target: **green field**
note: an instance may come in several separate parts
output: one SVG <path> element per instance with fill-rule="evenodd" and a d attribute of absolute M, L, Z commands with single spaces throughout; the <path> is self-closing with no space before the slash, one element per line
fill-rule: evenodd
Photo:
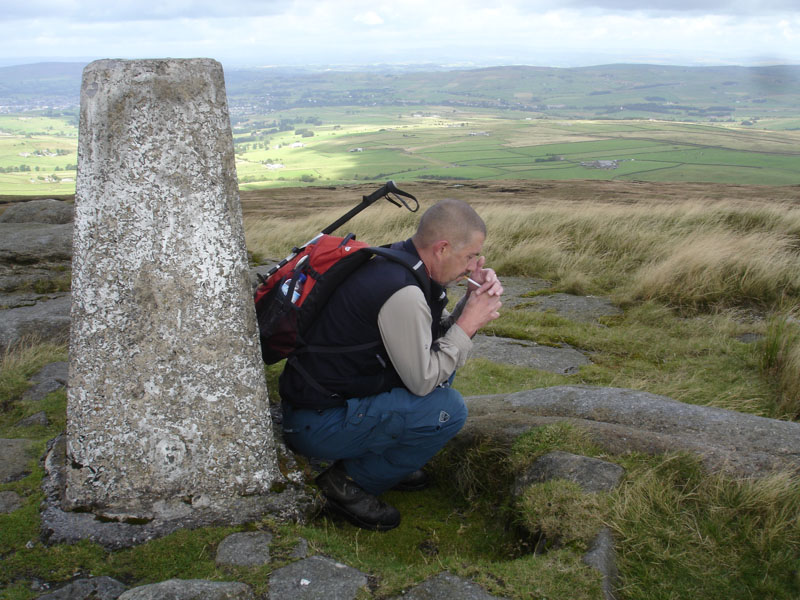
<path fill-rule="evenodd" d="M 297 183 L 303 175 L 319 183 L 343 183 L 366 179 L 603 179 L 781 185 L 800 184 L 798 164 L 800 133 L 793 131 L 764 131 L 733 124 L 701 124 L 658 121 L 559 121 L 531 118 L 512 111 L 461 111 L 440 107 L 421 107 L 417 110 L 371 109 L 350 109 L 344 120 L 334 109 L 317 110 L 314 114 L 323 124 L 311 127 L 315 136 L 303 138 L 290 131 L 267 134 L 256 128 L 235 137 L 260 136 L 269 149 L 253 149 L 245 143 L 238 144 L 237 167 L 242 188 L 247 189 Z M 277 118 L 302 118 L 311 111 L 283 111 Z"/>
<path fill-rule="evenodd" d="M 66 118 L 56 118 L 41 116 L 15 115 L 1 115 L 0 120 L 0 194 L 11 195 L 23 194 L 38 195 L 60 195 L 74 193 L 77 161 L 77 127 Z"/>
<path fill-rule="evenodd" d="M 774 118 L 769 130 L 733 123 L 698 123 L 646 120 L 563 120 L 537 117 L 519 110 L 458 110 L 448 106 L 396 107 L 322 107 L 314 109 L 294 109 L 236 119 L 233 129 L 239 185 L 244 190 L 282 186 L 347 184 L 366 180 L 479 179 L 582 179 L 665 182 L 699 182 L 766 185 L 800 185 L 800 132 L 793 128 L 797 120 L 788 119 L 785 128 Z M 22 115 L 0 115 L 0 195 L 74 194 L 77 141 L 77 129 L 72 118 Z"/>

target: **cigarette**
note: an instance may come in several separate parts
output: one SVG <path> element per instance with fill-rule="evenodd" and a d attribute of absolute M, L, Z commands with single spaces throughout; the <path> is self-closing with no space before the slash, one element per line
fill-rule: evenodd
<path fill-rule="evenodd" d="M 466 281 L 478 287 L 481 287 L 482 284 L 480 284 L 469 277 L 467 277 Z"/>

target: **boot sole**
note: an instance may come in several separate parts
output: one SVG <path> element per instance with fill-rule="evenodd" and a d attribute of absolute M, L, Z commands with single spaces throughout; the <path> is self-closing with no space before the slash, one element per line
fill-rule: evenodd
<path fill-rule="evenodd" d="M 363 520 L 351 512 L 345 507 L 332 499 L 325 497 L 325 506 L 333 512 L 343 517 L 350 522 L 360 528 L 373 531 L 385 532 L 395 528 L 401 523 L 399 518 L 396 523 L 389 524 L 368 522 Z"/>

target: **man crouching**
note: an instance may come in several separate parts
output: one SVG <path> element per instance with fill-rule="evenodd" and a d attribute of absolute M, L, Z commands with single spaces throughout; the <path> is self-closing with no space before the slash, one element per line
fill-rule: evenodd
<path fill-rule="evenodd" d="M 461 394 L 450 387 L 455 371 L 466 363 L 476 331 L 498 317 L 503 289 L 493 269 L 484 268 L 485 258 L 480 254 L 486 237 L 486 224 L 468 203 L 450 199 L 435 204 L 422 215 L 415 236 L 391 246 L 409 255 L 410 262 L 424 265 L 423 283 L 404 265 L 377 255 L 339 286 L 306 336 L 307 349 L 290 358 L 280 378 L 284 437 L 291 448 L 304 455 L 336 462 L 316 479 L 329 507 L 363 529 L 386 531 L 400 525 L 400 511 L 377 498 L 386 490 L 422 490 L 428 482 L 422 467 L 462 428 L 468 413 Z M 473 281 L 451 315 L 446 311 L 446 286 L 468 277 Z"/>

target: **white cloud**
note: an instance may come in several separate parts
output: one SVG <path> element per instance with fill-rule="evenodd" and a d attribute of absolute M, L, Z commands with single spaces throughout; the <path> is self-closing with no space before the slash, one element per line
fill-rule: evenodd
<path fill-rule="evenodd" d="M 562 0 L 558 7 L 549 0 L 496 0 L 489 5 L 483 0 L 324 0 L 163 0 L 159 3 L 124 0 L 30 0 L 5 7 L 0 27 L 0 59 L 16 56 L 80 57 L 209 56 L 231 63 L 290 64 L 394 61 L 399 62 L 458 62 L 568 65 L 651 60 L 681 64 L 739 62 L 758 56 L 773 56 L 800 64 L 800 18 L 793 12 L 779 13 L 797 0 Z"/>
<path fill-rule="evenodd" d="M 358 23 L 366 25 L 373 26 L 383 25 L 384 21 L 379 14 L 374 11 L 367 11 L 369 12 L 359 14 L 355 16 L 353 20 Z"/>

